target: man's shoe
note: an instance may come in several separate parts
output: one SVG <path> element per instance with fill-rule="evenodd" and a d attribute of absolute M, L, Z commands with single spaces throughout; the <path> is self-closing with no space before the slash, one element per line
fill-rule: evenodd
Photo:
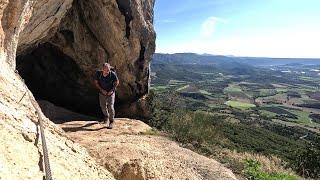
<path fill-rule="evenodd" d="M 109 121 L 109 118 L 107 117 L 105 117 L 103 121 L 103 124 L 107 125 Z"/>
<path fill-rule="evenodd" d="M 101 125 L 106 125 L 108 123 L 106 121 L 102 120 L 103 121 L 98 121 L 98 124 Z"/>
<path fill-rule="evenodd" d="M 106 128 L 111 129 L 113 128 L 113 122 L 110 122 L 109 126 Z"/>

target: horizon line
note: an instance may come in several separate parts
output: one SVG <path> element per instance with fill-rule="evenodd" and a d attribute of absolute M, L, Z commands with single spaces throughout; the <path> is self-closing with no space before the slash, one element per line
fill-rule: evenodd
<path fill-rule="evenodd" d="M 212 56 L 221 56 L 230 57 L 247 58 L 266 58 L 283 59 L 311 59 L 320 60 L 320 57 L 279 57 L 263 56 L 240 56 L 234 55 L 218 54 L 204 53 L 188 52 L 176 52 L 172 53 L 164 52 L 154 52 L 154 54 L 171 54 L 169 55 L 178 54 L 195 54 L 205 56 L 205 55 Z"/>

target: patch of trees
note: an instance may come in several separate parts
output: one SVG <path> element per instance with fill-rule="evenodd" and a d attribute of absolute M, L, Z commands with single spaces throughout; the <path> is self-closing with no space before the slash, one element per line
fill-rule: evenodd
<path fill-rule="evenodd" d="M 303 104 L 296 104 L 296 106 L 301 107 L 311 108 L 320 109 L 320 103 L 311 103 L 305 104 L 307 103 Z"/>
<path fill-rule="evenodd" d="M 297 116 L 294 114 L 288 111 L 283 108 L 275 106 L 272 106 L 268 107 L 260 107 L 261 110 L 264 110 L 275 113 L 279 115 L 285 115 L 283 116 L 288 117 L 292 118 L 297 119 Z"/>
<path fill-rule="evenodd" d="M 320 114 L 310 114 L 309 116 L 312 120 L 312 121 L 320 124 Z"/>
<path fill-rule="evenodd" d="M 301 96 L 298 92 L 294 91 L 288 91 L 287 94 L 288 98 L 301 98 Z"/>

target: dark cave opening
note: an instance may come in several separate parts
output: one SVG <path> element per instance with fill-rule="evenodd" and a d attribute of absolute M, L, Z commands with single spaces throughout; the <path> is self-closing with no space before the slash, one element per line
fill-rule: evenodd
<path fill-rule="evenodd" d="M 59 106 L 78 113 L 95 117 L 101 117 L 101 112 L 99 108 L 97 93 L 93 87 L 91 80 L 86 80 L 85 76 L 76 62 L 70 57 L 64 54 L 63 52 L 53 45 L 49 43 L 45 43 L 40 45 L 35 49 L 24 54 L 18 55 L 16 59 L 17 63 L 17 69 L 28 87 L 30 89 L 37 100 L 44 100 L 54 104 L 54 105 Z M 69 118 L 75 118 L 74 116 L 70 117 L 66 116 L 64 117 L 48 117 L 50 118 L 68 121 Z M 48 116 L 45 112 L 46 110 L 42 109 L 44 113 Z"/>

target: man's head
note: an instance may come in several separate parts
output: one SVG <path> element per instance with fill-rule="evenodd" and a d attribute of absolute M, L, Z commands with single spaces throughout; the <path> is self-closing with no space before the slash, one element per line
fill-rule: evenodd
<path fill-rule="evenodd" d="M 110 72 L 110 69 L 111 67 L 109 63 L 103 63 L 103 65 L 102 69 L 105 74 L 106 72 L 106 74 Z"/>

